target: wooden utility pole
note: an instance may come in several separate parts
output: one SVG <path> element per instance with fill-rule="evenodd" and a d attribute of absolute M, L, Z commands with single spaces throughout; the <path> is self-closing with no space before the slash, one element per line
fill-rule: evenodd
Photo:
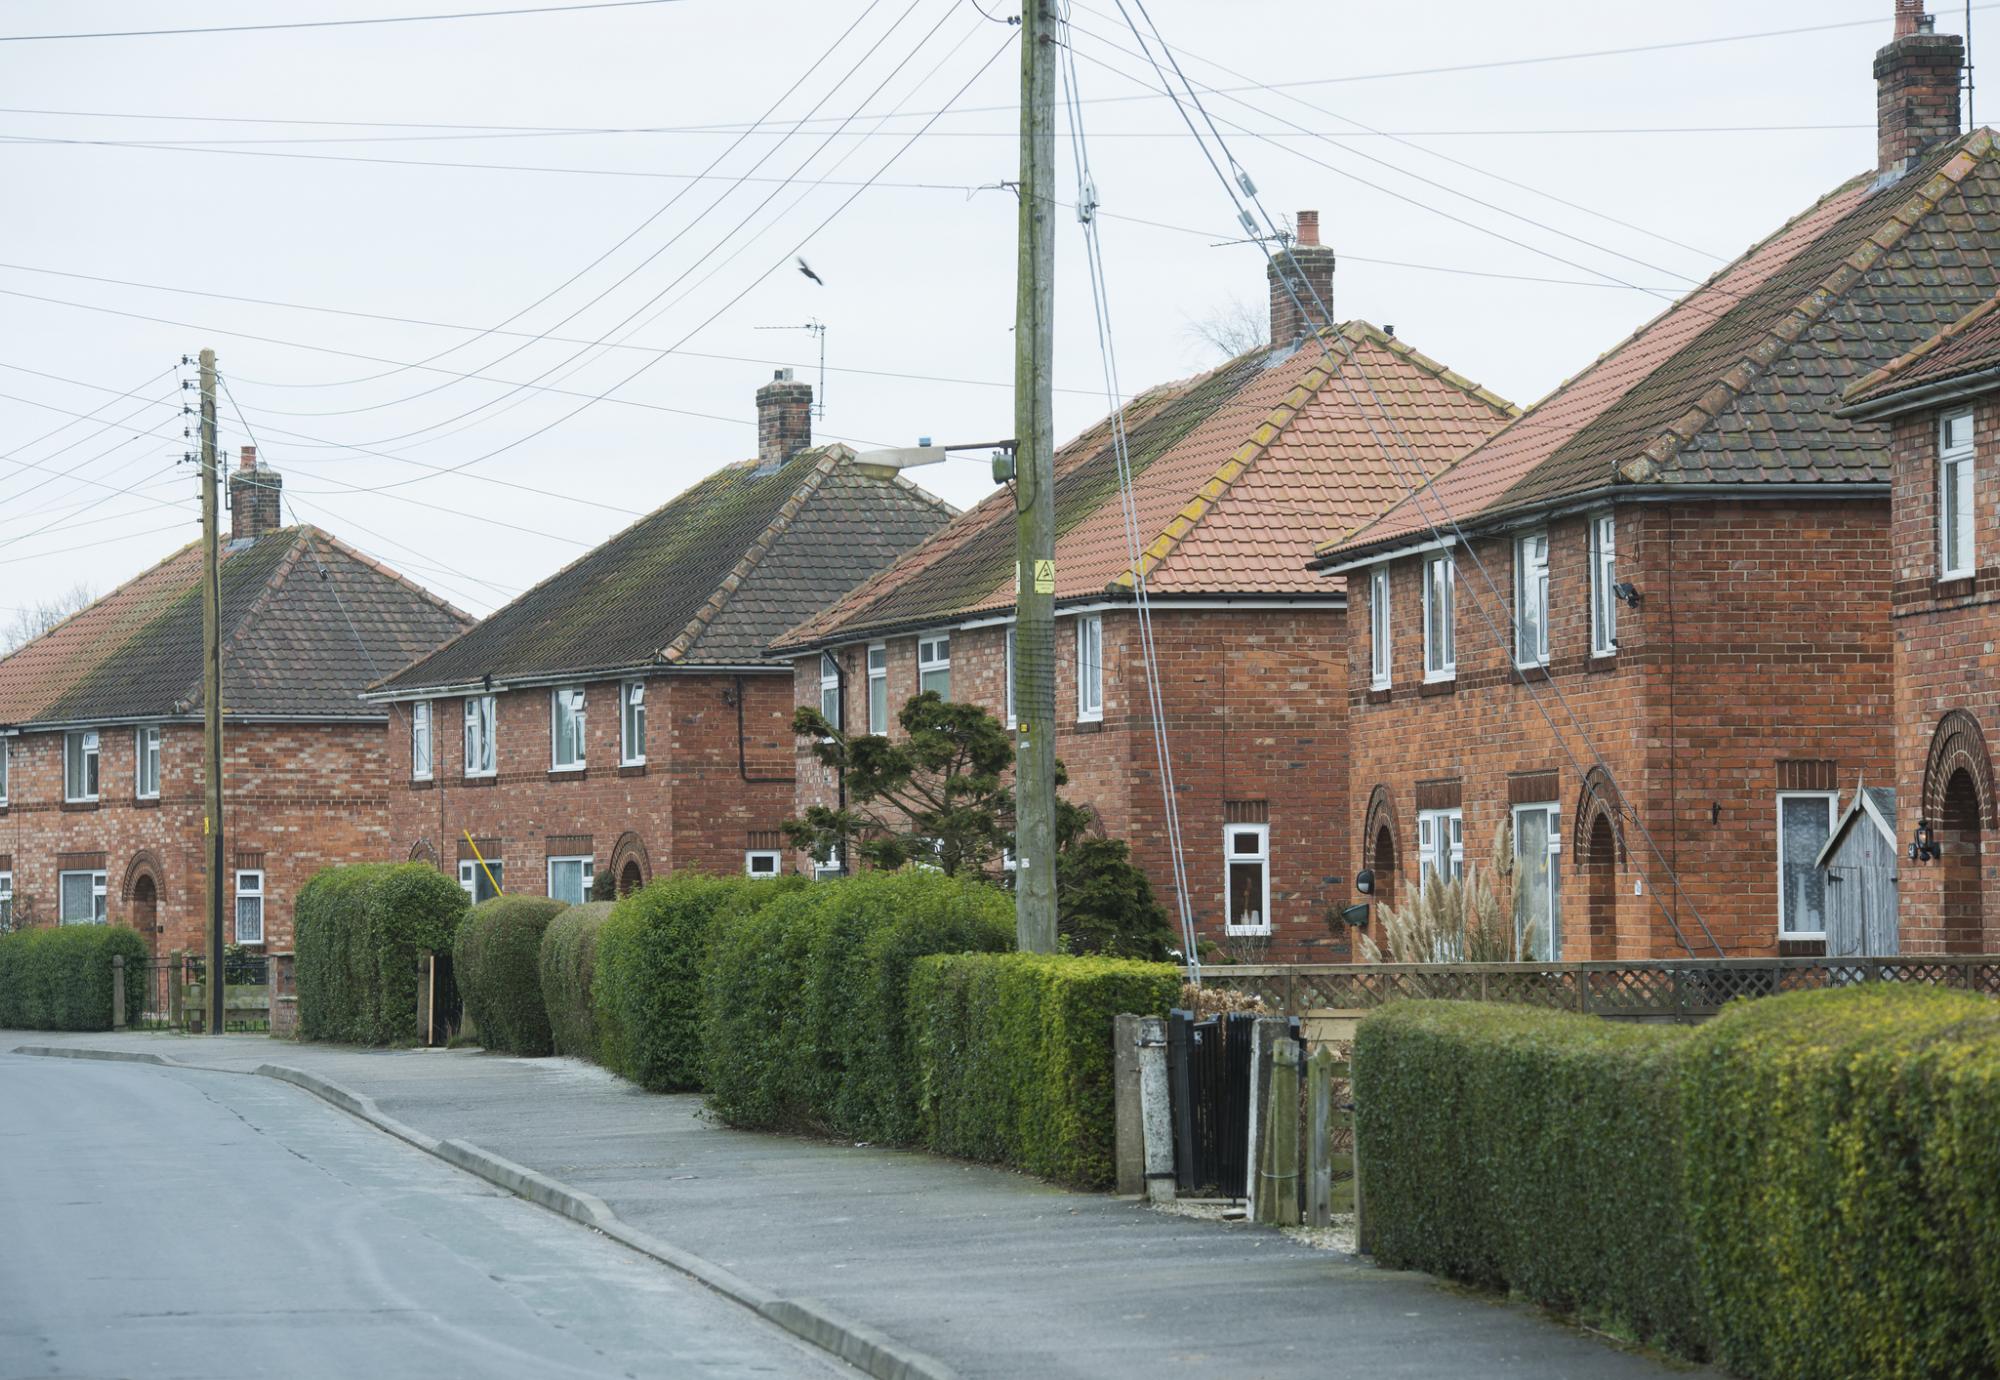
<path fill-rule="evenodd" d="M 224 902 L 222 686 L 220 642 L 219 537 L 219 465 L 216 422 L 216 375 L 214 350 L 205 348 L 200 354 L 200 458 L 202 489 L 203 572 L 202 576 L 205 829 L 207 928 L 205 987 L 207 1033 L 221 1034 L 224 1026 Z"/>
<path fill-rule="evenodd" d="M 1055 533 L 1052 404 L 1055 36 L 1048 0 L 1023 0 L 1021 22 L 1022 64 L 1015 396 L 1016 411 L 1017 589 L 1015 685 L 1017 727 L 1015 876 L 1018 949 L 1029 952 L 1054 952 L 1057 943 L 1054 724 L 1054 649 Z"/>

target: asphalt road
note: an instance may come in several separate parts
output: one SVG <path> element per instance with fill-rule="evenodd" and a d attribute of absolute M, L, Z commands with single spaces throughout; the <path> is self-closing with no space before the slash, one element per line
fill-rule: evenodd
<path fill-rule="evenodd" d="M 744 1309 L 586 1229 L 495 1190 L 275 1080 L 141 1066 L 0 1055 L 0 1377 L 337 1377 L 341 1380 L 447 1377 L 829 1377 L 854 1375 Z"/>

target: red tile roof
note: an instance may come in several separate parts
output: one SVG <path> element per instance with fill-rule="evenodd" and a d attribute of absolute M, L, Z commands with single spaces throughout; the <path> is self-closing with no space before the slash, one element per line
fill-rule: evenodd
<path fill-rule="evenodd" d="M 1352 322 L 1327 335 L 1327 347 L 1284 352 L 1259 349 L 1200 376 L 1141 394 L 1124 413 L 1142 563 L 1150 592 L 1165 596 L 1325 596 L 1336 592 L 1304 567 L 1316 543 L 1364 518 L 1407 490 L 1404 475 L 1428 475 L 1517 414 L 1513 406 L 1367 323 Z M 900 562 L 780 639 L 773 650 L 792 650 L 1013 607 L 1014 499 L 1003 489 L 965 513 Z M 1103 598 L 1134 585 L 1134 567 L 1107 418 L 1057 451 L 1057 602 Z M 1385 408 L 1411 442 L 1411 454 L 1384 455 L 1368 425 Z"/>

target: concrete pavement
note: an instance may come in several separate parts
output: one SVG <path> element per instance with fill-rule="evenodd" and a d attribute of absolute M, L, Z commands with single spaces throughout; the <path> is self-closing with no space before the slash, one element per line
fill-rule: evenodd
<path fill-rule="evenodd" d="M 854 1374 L 745 1310 L 590 1231 L 508 1196 L 278 1081 L 124 1064 L 0 1057 L 0 1377 L 171 1377 L 604 1377 L 629 1375 L 727 1378 Z"/>
<path fill-rule="evenodd" d="M 373 1097 L 386 1114 L 434 1136 L 461 1138 L 604 1199 L 622 1220 L 771 1289 L 813 1296 L 970 1376 L 1346 1378 L 1661 1377 L 1675 1372 L 1519 1309 L 1298 1243 L 1262 1228 L 1176 1218 L 1108 1197 L 1070 1194 L 1016 1174 L 915 1153 L 736 1132 L 706 1119 L 698 1098 L 648 1095 L 593 1067 L 571 1060 L 522 1060 L 473 1052 L 363 1051 L 236 1037 L 0 1035 L 0 1050 L 26 1043 L 121 1047 L 248 1070 L 268 1061 L 303 1068 Z"/>

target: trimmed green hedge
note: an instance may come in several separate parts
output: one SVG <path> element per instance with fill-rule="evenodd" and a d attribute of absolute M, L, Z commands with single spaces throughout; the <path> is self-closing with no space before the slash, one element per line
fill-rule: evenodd
<path fill-rule="evenodd" d="M 323 870 L 300 890 L 293 910 L 300 1037 L 366 1044 L 412 1043 L 418 1038 L 417 1003 L 419 955 L 451 952 L 455 932 L 469 905 L 465 892 L 451 879 L 425 863 L 351 865 Z"/>
<path fill-rule="evenodd" d="M 918 1131 L 908 980 L 912 964 L 925 954 L 1005 950 L 1013 944 L 1013 901 L 998 888 L 925 870 L 878 872 L 790 891 L 717 932 L 710 955 L 702 1037 L 710 1105 L 734 1125 L 829 1132 L 883 1142 L 913 1141 Z"/>
<path fill-rule="evenodd" d="M 484 1048 L 532 1057 L 545 1056 L 553 1052 L 550 1022 L 543 998 L 539 958 L 543 937 L 552 920 L 569 908 L 567 903 L 545 897 L 501 894 L 471 907 L 457 930 L 453 944 L 455 981 L 475 1032 Z"/>
<path fill-rule="evenodd" d="M 908 989 L 923 1142 L 941 1153 L 1013 1164 L 1031 1173 L 1085 1188 L 1101 1188 L 1114 1180 L 1113 1021 L 1118 1014 L 1163 1015 L 1178 1000 L 1183 975 L 1178 967 L 1132 960 L 1018 954 L 966 954 L 923 958 L 916 963 Z"/>
<path fill-rule="evenodd" d="M 799 878 L 760 880 L 677 872 L 618 900 L 597 935 L 594 992 L 599 1045 L 605 1066 L 653 1091 L 698 1090 L 702 1085 L 702 980 L 714 932 L 730 917 L 746 914 L 783 892 L 807 885 Z"/>
<path fill-rule="evenodd" d="M 136 967 L 150 956 L 144 940 L 134 929 L 105 925 L 67 925 L 25 930 L 0 937 L 0 1028 L 92 1031 L 113 1028 L 113 956 L 124 956 L 128 968 L 125 990 L 126 1022 L 133 1023 L 143 1009 L 146 987 L 144 972 Z"/>
<path fill-rule="evenodd" d="M 1593 1018 L 1496 1005 L 1399 1002 L 1362 1022 L 1353 1053 L 1366 1244 L 1383 1261 L 1501 1286 L 1762 1380 L 2000 1375 L 2000 1003 L 1958 992 L 1874 984 L 1736 1003 L 1699 1031 L 1615 1026 Z"/>
<path fill-rule="evenodd" d="M 550 921 L 542 938 L 538 958 L 541 991 L 555 1053 L 600 1061 L 599 1040 L 593 990 L 598 935 L 614 907 L 610 901 L 596 901 L 568 908 Z"/>
<path fill-rule="evenodd" d="M 1685 1066 L 1689 1208 L 1703 1296 L 1718 1359 L 1732 1370 L 1761 1377 L 1993 1375 L 2000 1372 L 2000 1004 L 1963 993 L 1872 985 L 1859 990 L 1791 995 L 1738 1006 L 1691 1042 Z"/>
<path fill-rule="evenodd" d="M 1498 1004 L 1399 1001 L 1363 1021 L 1354 1048 L 1358 1140 L 1365 1181 L 1364 1245 L 1385 1265 L 1424 1270 L 1519 1292 L 1535 1300 L 1692 1355 L 1702 1352 L 1693 1257 L 1682 1191 L 1682 1118 L 1677 1059 L 1691 1032 L 1673 1027 L 1620 1025 L 1593 1017 Z"/>

